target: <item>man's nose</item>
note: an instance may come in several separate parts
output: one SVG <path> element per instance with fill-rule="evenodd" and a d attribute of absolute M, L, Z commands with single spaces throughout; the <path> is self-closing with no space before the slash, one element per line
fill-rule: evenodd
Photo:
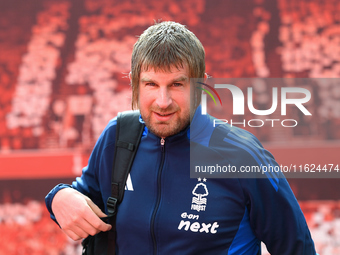
<path fill-rule="evenodd" d="M 161 108 L 165 109 L 166 108 L 170 105 L 171 105 L 172 101 L 171 93 L 168 90 L 168 88 L 160 88 L 159 91 L 158 96 L 156 100 L 156 104 Z"/>

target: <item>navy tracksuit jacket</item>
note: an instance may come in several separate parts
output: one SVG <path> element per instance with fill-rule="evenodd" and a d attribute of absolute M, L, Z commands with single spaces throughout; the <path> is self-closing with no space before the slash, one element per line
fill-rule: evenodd
<path fill-rule="evenodd" d="M 273 255 L 310 255 L 315 254 L 314 244 L 302 212 L 287 182 L 282 173 L 268 173 L 259 178 L 245 178 L 237 173 L 223 173 L 225 178 L 213 178 L 214 174 L 202 174 L 202 178 L 190 178 L 190 148 L 197 148 L 196 159 L 203 161 L 210 160 L 210 165 L 231 166 L 239 170 L 241 167 L 267 165 L 277 166 L 273 156 L 265 150 L 256 138 L 247 131 L 226 124 L 213 127 L 213 118 L 208 115 L 201 115 L 199 106 L 190 127 L 180 133 L 165 139 L 165 144 L 161 145 L 160 139 L 145 128 L 127 183 L 123 200 L 118 209 L 117 220 L 117 244 L 118 254 L 202 254 L 255 255 L 260 251 L 260 241 L 265 243 L 269 252 Z M 111 193 L 111 173 L 114 151 L 116 119 L 112 119 L 99 138 L 82 175 L 73 182 L 72 187 L 90 197 L 102 210 L 106 212 L 106 202 Z M 51 206 L 52 200 L 56 192 L 70 185 L 59 184 L 46 197 L 46 205 L 55 221 Z"/>

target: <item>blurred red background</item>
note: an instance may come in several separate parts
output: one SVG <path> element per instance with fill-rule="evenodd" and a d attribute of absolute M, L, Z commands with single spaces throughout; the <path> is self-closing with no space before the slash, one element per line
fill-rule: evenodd
<path fill-rule="evenodd" d="M 289 117 L 300 121 L 296 128 L 247 128 L 272 152 L 279 164 L 340 164 L 340 86 L 337 79 L 340 75 L 340 4 L 335 0 L 322 1 L 302 0 L 246 0 L 242 1 L 224 0 L 149 1 L 133 0 L 15 0 L 0 2 L 0 254 L 80 254 L 80 244 L 69 240 L 50 219 L 43 203 L 44 197 L 51 188 L 61 182 L 70 183 L 75 177 L 80 175 L 97 138 L 110 119 L 120 111 L 130 109 L 131 93 L 128 77 L 132 47 L 138 36 L 156 20 L 173 20 L 184 24 L 195 33 L 205 47 L 206 55 L 207 73 L 213 77 L 314 78 L 324 78 L 327 82 L 306 86 L 313 96 L 307 107 L 313 117 L 307 117 L 294 113 Z M 292 188 L 304 212 L 320 254 L 340 254 L 340 182 L 338 178 L 324 179 L 289 179 Z M 271 102 L 271 90 L 260 86 L 256 92 L 257 107 L 267 107 Z"/>

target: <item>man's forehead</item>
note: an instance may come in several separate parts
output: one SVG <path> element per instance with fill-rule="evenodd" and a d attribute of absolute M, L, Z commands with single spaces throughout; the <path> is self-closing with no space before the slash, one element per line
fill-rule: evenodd
<path fill-rule="evenodd" d="M 141 72 L 146 71 L 148 71 L 152 69 L 156 71 L 162 71 L 166 72 L 167 71 L 169 72 L 175 70 L 185 69 L 189 69 L 187 63 L 180 62 L 165 64 L 166 63 L 159 64 L 151 63 L 145 62 L 147 63 L 143 63 L 141 67 Z"/>
<path fill-rule="evenodd" d="M 178 67 L 180 68 L 175 67 L 171 67 L 171 69 L 169 70 L 164 70 L 152 68 L 150 68 L 147 70 L 142 71 L 140 74 L 140 81 L 148 81 L 153 80 L 158 78 L 162 79 L 163 78 L 168 78 L 175 81 L 189 81 L 189 73 L 187 68 L 185 67 Z"/>
<path fill-rule="evenodd" d="M 158 75 L 155 73 L 152 75 L 148 75 L 148 73 L 144 73 L 146 74 L 141 75 L 140 81 L 142 82 L 146 82 L 155 81 L 159 78 L 162 78 L 162 76 Z M 169 77 L 169 80 L 170 78 L 172 82 L 185 82 L 189 81 L 189 77 L 187 75 L 183 74 L 184 75 L 181 75 L 173 77 Z M 165 75 L 168 73 L 164 73 Z M 172 74 L 170 73 L 169 73 L 167 74 Z"/>

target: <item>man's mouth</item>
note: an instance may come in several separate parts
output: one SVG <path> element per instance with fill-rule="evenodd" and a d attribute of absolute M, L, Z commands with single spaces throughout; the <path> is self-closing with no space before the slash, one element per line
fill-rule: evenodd
<path fill-rule="evenodd" d="M 157 113 L 158 115 L 163 116 L 167 116 L 173 114 L 171 113 Z"/>
<path fill-rule="evenodd" d="M 169 121 L 172 117 L 174 114 L 174 112 L 170 113 L 160 113 L 154 112 L 155 118 L 159 121 Z"/>

